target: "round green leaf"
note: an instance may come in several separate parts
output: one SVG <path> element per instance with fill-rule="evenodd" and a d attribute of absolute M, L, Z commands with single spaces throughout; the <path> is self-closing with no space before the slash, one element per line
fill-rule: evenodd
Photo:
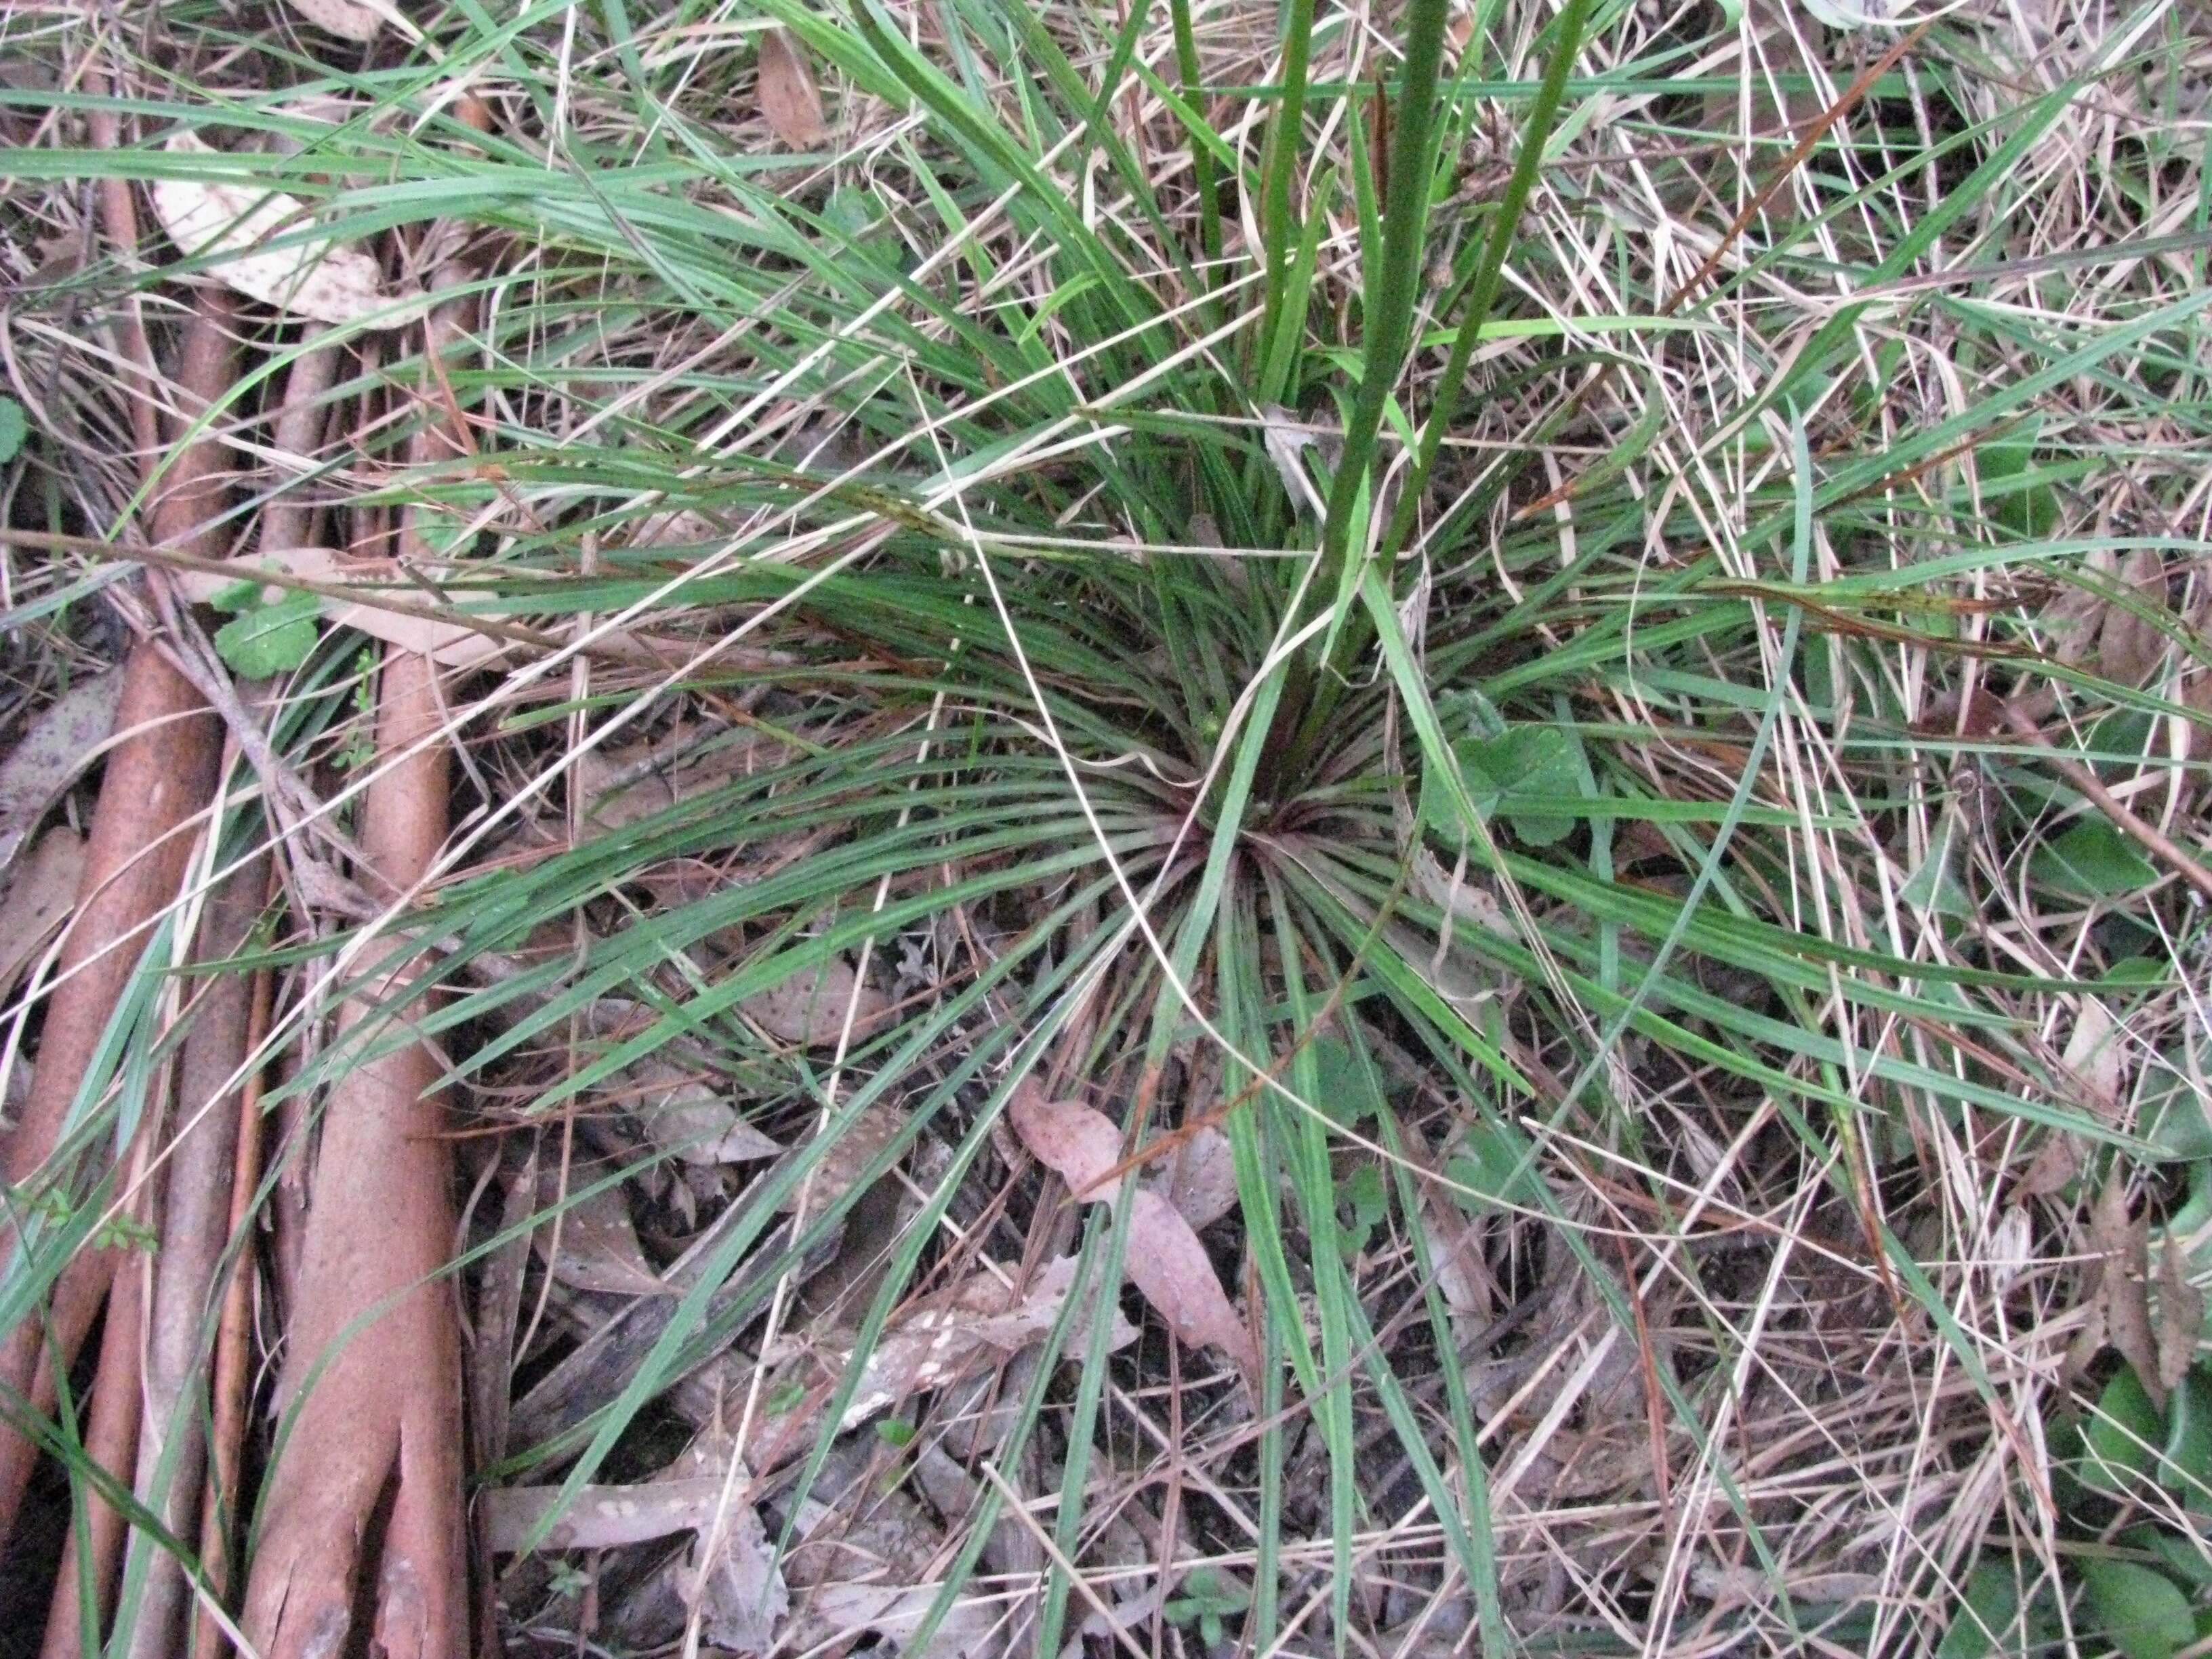
<path fill-rule="evenodd" d="M 2106 1636 L 2126 1659 L 2168 1659 L 2194 1638 L 2194 1622 L 2186 1596 L 2170 1579 L 2148 1567 L 2116 1560 L 2094 1560 L 2082 1570 L 2089 1606 Z"/>
<path fill-rule="evenodd" d="M 2163 1418 L 2130 1367 L 2123 1367 L 2106 1387 L 2099 1401 L 2098 1411 L 2084 1425 L 2085 1447 L 2081 1477 L 2084 1484 L 2113 1495 L 2140 1489 L 2142 1478 L 2148 1475 L 2164 1436 Z"/>
<path fill-rule="evenodd" d="M 2160 1471 L 2160 1483 L 2195 1508 L 2212 1510 L 2212 1376 L 2203 1365 L 2192 1366 L 2169 1399 Z"/>
<path fill-rule="evenodd" d="M 2089 897 L 2114 897 L 2142 890 L 2158 880 L 2158 872 L 2118 830 L 2100 817 L 2081 821 L 2052 840 L 2037 848 L 2029 860 L 2032 878 L 2061 891 Z"/>
<path fill-rule="evenodd" d="M 12 460 L 20 451 L 28 434 L 27 418 L 22 407 L 12 398 L 0 397 L 0 465 Z"/>

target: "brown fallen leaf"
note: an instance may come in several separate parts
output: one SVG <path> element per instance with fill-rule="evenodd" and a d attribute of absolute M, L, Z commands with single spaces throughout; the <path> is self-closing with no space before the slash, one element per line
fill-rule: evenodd
<path fill-rule="evenodd" d="M 2202 1337 L 2206 1311 L 2205 1297 L 2190 1280 L 2188 1254 L 2170 1233 L 2160 1255 L 2160 1300 L 2157 1324 L 2157 1373 L 2160 1382 L 2168 1390 L 2179 1387 L 2192 1364 Z"/>
<path fill-rule="evenodd" d="M 1226 1134 L 1209 1124 L 1185 1140 L 1170 1159 L 1168 1171 L 1161 1189 L 1179 1214 L 1197 1231 L 1235 1210 L 1238 1200 L 1233 1152 Z"/>
<path fill-rule="evenodd" d="M 289 0 L 293 9 L 314 26 L 341 39 L 364 44 L 376 40 L 385 25 L 380 10 L 354 0 Z"/>
<path fill-rule="evenodd" d="M 624 1108 L 638 1118 L 648 1138 L 659 1149 L 690 1164 L 709 1166 L 751 1162 L 779 1156 L 785 1148 L 747 1121 L 724 1095 L 681 1066 L 655 1057 L 637 1061 L 623 1070 L 621 1091 Z"/>
<path fill-rule="evenodd" d="M 1140 1187 L 1132 1194 L 1124 1272 L 1181 1340 L 1191 1345 L 1219 1348 L 1249 1381 L 1256 1378 L 1259 1361 L 1249 1333 L 1235 1312 L 1191 1224 L 1157 1190 Z M 1103 1115 L 1076 1102 L 1048 1102 L 1033 1079 L 1024 1079 L 1010 1097 L 1007 1115 L 1028 1150 L 1062 1177 L 1075 1197 L 1083 1201 L 1111 1201 L 1115 1191 L 1102 1185 L 1121 1158 L 1121 1133 Z"/>
<path fill-rule="evenodd" d="M 65 825 L 58 825 L 41 836 L 18 866 L 0 903 L 0 1000 L 5 999 L 22 969 L 44 948 L 49 938 L 74 909 L 86 860 L 86 842 Z"/>
<path fill-rule="evenodd" d="M 801 48 L 782 27 L 770 27 L 762 34 L 758 51 L 757 89 L 763 113 L 774 134 L 786 145 L 799 149 L 811 149 L 828 137 L 830 131 L 817 81 Z"/>
<path fill-rule="evenodd" d="M 811 1047 L 836 1044 L 844 1029 L 848 1003 L 854 1006 L 852 1036 L 856 1041 L 877 1030 L 891 1013 L 891 999 L 878 988 L 861 982 L 850 962 L 836 957 L 811 974 L 802 970 L 777 984 L 744 999 L 739 1006 L 744 1015 L 775 1040 Z"/>
<path fill-rule="evenodd" d="M 122 670 L 115 669 L 79 680 L 35 719 L 0 766 L 0 870 L 7 866 L 48 807 L 94 759 L 111 734 L 122 683 Z"/>
<path fill-rule="evenodd" d="M 534 1236 L 533 1246 L 556 1280 L 586 1291 L 635 1295 L 663 1295 L 674 1293 L 647 1261 L 636 1234 L 623 1186 L 616 1184 L 570 1199 L 556 1215 L 548 1213 Z M 540 1204 L 551 1206 L 562 1205 L 559 1170 L 548 1168 L 539 1182 Z"/>
<path fill-rule="evenodd" d="M 2127 686 L 2139 686 L 2165 659 L 2168 641 L 2156 620 L 2166 613 L 2166 577 L 2162 560 L 2155 550 L 2137 547 L 2119 562 L 2116 580 L 2130 599 L 2150 614 L 2147 617 L 2119 603 L 2106 601 L 2098 634 L 2097 652 L 2099 671 L 2108 679 Z"/>
<path fill-rule="evenodd" d="M 2095 1296 L 2103 1315 L 2105 1340 L 2127 1361 L 2155 1404 L 2163 1409 L 2167 1385 L 2161 1380 L 2159 1348 L 2149 1312 L 2146 1281 L 2148 1272 L 2148 1218 L 2130 1218 L 2126 1174 L 2117 1168 L 2107 1177 L 2093 1206 L 2087 1235 L 2092 1252 L 2103 1261 Z"/>
<path fill-rule="evenodd" d="M 388 289 L 378 262 L 363 249 L 309 239 L 269 249 L 263 244 L 295 235 L 313 222 L 306 205 L 292 196 L 247 185 L 178 179 L 156 180 L 149 188 L 155 215 L 178 250 L 188 258 L 221 256 L 213 270 L 222 282 L 249 297 L 298 317 L 334 324 L 367 324 L 378 328 L 393 328 L 419 319 L 429 301 L 420 291 Z M 204 155 L 218 153 L 191 132 L 179 132 L 164 145 L 169 155 Z"/>

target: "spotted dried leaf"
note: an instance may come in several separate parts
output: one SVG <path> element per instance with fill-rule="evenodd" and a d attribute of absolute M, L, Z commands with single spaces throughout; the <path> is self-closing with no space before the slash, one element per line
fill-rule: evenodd
<path fill-rule="evenodd" d="M 49 806 L 95 758 L 112 732 L 121 686 L 120 669 L 81 679 L 33 720 L 0 768 L 0 870 L 4 870 Z"/>
<path fill-rule="evenodd" d="M 550 1210 L 533 1238 L 534 1247 L 555 1279 L 586 1291 L 634 1295 L 671 1294 L 645 1256 L 635 1229 L 626 1194 L 619 1183 L 584 1193 L 562 1204 L 558 1171 L 548 1170 L 540 1181 L 540 1200 Z"/>
<path fill-rule="evenodd" d="M 757 91 L 763 113 L 777 138 L 790 148 L 805 149 L 821 143 L 830 134 L 817 82 L 801 49 L 783 27 L 770 27 L 761 36 L 757 68 Z"/>
<path fill-rule="evenodd" d="M 851 963 L 836 957 L 811 973 L 802 970 L 774 986 L 743 999 L 741 1010 L 773 1039 L 811 1047 L 836 1043 L 845 1029 L 848 1006 L 852 1012 L 852 1037 L 856 1041 L 877 1030 L 891 1013 L 890 998 L 882 991 L 860 981 Z"/>
<path fill-rule="evenodd" d="M 171 240 L 186 258 L 210 258 L 219 279 L 247 296 L 293 315 L 331 324 L 367 324 L 381 329 L 398 326 L 418 319 L 428 301 L 420 292 L 388 288 L 377 261 L 363 250 L 297 234 L 312 222 L 305 204 L 289 195 L 241 183 L 172 178 L 155 181 L 149 188 L 155 212 Z M 172 155 L 210 155 L 217 153 L 191 132 L 173 135 L 164 148 Z"/>
<path fill-rule="evenodd" d="M 1258 1361 L 1249 1333 L 1235 1312 L 1193 1227 L 1162 1194 L 1148 1187 L 1131 1194 L 1125 1273 L 1183 1342 L 1220 1349 L 1249 1379 L 1256 1376 Z M 1048 1102 L 1034 1082 L 1024 1079 L 1009 1100 L 1009 1118 L 1030 1152 L 1060 1176 L 1074 1195 L 1085 1201 L 1111 1201 L 1115 1189 L 1104 1182 L 1120 1159 L 1121 1133 L 1102 1114 L 1075 1102 Z"/>

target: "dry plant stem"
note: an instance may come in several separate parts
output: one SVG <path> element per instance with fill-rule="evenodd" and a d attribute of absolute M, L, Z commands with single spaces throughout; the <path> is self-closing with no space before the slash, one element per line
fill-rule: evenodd
<path fill-rule="evenodd" d="M 189 826 L 211 798 L 219 753 L 219 728 L 201 699 L 151 642 L 141 642 L 127 660 L 116 730 L 131 732 L 108 756 L 91 828 L 78 904 L 61 957 L 61 976 L 50 999 L 36 1069 L 21 1118 L 0 1154 L 0 1180 L 13 1187 L 33 1181 L 49 1159 L 112 1012 L 123 1000 L 152 921 L 177 900 L 193 849 Z M 203 438 L 179 454 L 153 512 L 153 538 L 214 557 L 223 549 L 226 533 L 214 526 L 226 494 L 222 450 L 215 441 Z M 179 391 L 186 415 L 222 395 L 233 375 L 232 303 L 216 290 L 202 294 L 185 340 Z M 83 1341 L 114 1265 L 110 1252 L 86 1250 L 60 1274 L 47 1316 L 56 1363 L 65 1369 Z M 37 1401 L 52 1398 L 37 1382 L 45 1334 L 33 1318 L 0 1338 L 0 1388 Z M 25 1437 L 0 1428 L 0 1540 L 8 1535 L 37 1453 Z M 12 1230 L 0 1228 L 0 1249 L 13 1249 Z"/>
<path fill-rule="evenodd" d="M 282 1389 L 292 1418 L 268 1480 L 245 1606 L 245 1630 L 263 1659 L 325 1655 L 344 1648 L 362 1573 L 375 1571 L 374 1650 L 395 1659 L 463 1653 L 467 1626 L 459 1426 L 460 1363 L 451 1288 L 441 1273 L 454 1238 L 450 1159 L 433 1085 L 445 1066 L 428 1045 L 398 1048 L 343 1073 L 328 1095 L 308 1209 L 301 1281 Z M 428 871 L 446 835 L 447 764 L 434 665 L 415 654 L 388 650 L 380 681 L 376 771 L 364 794 L 362 884 L 387 902 L 410 889 Z M 410 975 L 404 967 L 339 1010 L 337 1041 L 386 1036 Z M 392 1502 L 380 1562 L 361 1559 L 374 1513 L 389 1490 Z M 434 315 L 428 331 L 434 356 L 459 333 L 459 313 L 450 305 Z M 434 428 L 415 447 L 418 465 L 441 457 Z M 416 552 L 411 524 L 402 523 L 402 552 Z"/>
<path fill-rule="evenodd" d="M 228 1225 L 228 1237 L 246 1240 L 226 1283 L 217 1331 L 211 1378 L 211 1425 L 198 1539 L 203 1569 L 218 1596 L 228 1595 L 233 1523 L 240 1489 L 241 1450 L 246 1419 L 253 1269 L 249 1234 L 253 1224 L 254 1196 L 261 1176 L 263 1073 L 258 1069 L 247 1074 L 240 1100 Z M 266 1035 L 270 1016 L 272 978 L 265 967 L 254 975 L 246 1044 L 248 1055 L 258 1052 Z M 208 1607 L 198 1607 L 190 1653 L 202 1659 L 223 1653 L 227 1638 Z"/>
<path fill-rule="evenodd" d="M 230 1204 L 239 1131 L 234 1082 L 248 1055 L 254 975 L 221 971 L 208 980 L 194 1004 L 179 1065 L 174 1110 L 176 1140 L 169 1158 L 145 1358 L 144 1420 L 140 1431 L 136 1496 L 170 1533 L 189 1545 L 198 1519 L 205 1456 L 205 1400 L 199 1386 L 207 1351 L 204 1344 L 222 1250 L 230 1233 Z M 162 1659 L 176 1651 L 187 1589 L 180 1564 L 143 1530 L 132 1534 L 132 1565 L 143 1559 L 143 1589 L 129 1650 L 134 1659 Z M 198 959 L 207 964 L 225 963 L 243 950 L 266 891 L 269 869 L 265 856 L 243 864 L 221 884 L 208 905 Z"/>
<path fill-rule="evenodd" d="M 131 1479 L 140 1420 L 141 1351 L 148 1262 L 132 1259 L 114 1273 L 82 1447 L 87 1456 L 127 1487 Z M 41 1649 L 41 1659 L 71 1659 L 83 1650 L 86 1634 L 96 1638 L 102 1632 L 82 1631 L 88 1579 L 94 1615 L 103 1624 L 112 1604 L 125 1528 L 124 1516 L 95 1492 L 86 1491 L 84 1528 L 72 1528 L 65 1541 Z"/>

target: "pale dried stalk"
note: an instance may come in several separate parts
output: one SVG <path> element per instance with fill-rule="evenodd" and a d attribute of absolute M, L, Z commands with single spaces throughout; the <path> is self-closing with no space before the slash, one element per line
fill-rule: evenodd
<path fill-rule="evenodd" d="M 15 1187 L 35 1180 L 52 1155 L 112 1011 L 121 1003 L 153 921 L 177 900 L 192 854 L 195 822 L 212 795 L 219 750 L 218 726 L 198 696 L 151 642 L 141 642 L 129 657 L 115 724 L 125 737 L 107 757 L 76 911 L 61 956 L 61 977 L 49 1000 L 38 1063 L 21 1119 L 0 1153 L 0 1180 Z M 216 524 L 227 496 L 222 452 L 217 441 L 204 437 L 179 454 L 153 512 L 153 538 L 212 557 L 223 552 L 228 535 Z M 231 301 L 214 290 L 202 295 L 185 339 L 179 390 L 185 416 L 212 403 L 230 384 L 234 364 Z M 72 1261 L 56 1283 L 46 1322 L 59 1364 L 71 1364 L 94 1317 L 115 1264 L 111 1252 L 87 1250 Z M 27 1319 L 0 1340 L 0 1385 L 45 1408 L 52 1400 L 51 1379 L 41 1376 L 42 1334 L 38 1319 Z M 0 1428 L 0 1540 L 7 1536 L 37 1455 L 29 1439 Z M 0 1226 L 0 1248 L 12 1247 L 12 1230 Z"/>
<path fill-rule="evenodd" d="M 261 1534 L 246 1595 L 244 1629 L 263 1659 L 307 1659 L 344 1646 L 362 1572 L 376 1571 L 374 1648 L 393 1659 L 461 1653 L 467 1644 L 458 1336 L 449 1288 L 441 1274 L 454 1236 L 450 1159 L 433 1086 L 444 1064 L 428 1044 L 412 1044 L 352 1067 L 332 1086 L 325 1109 L 283 1390 L 295 1414 L 263 1496 Z M 377 770 L 364 795 L 363 883 L 388 900 L 410 889 L 428 870 L 446 835 L 447 759 L 434 665 L 420 656 L 388 651 L 380 684 Z M 380 1562 L 360 1559 L 373 1511 L 389 1488 L 392 1502 Z M 449 305 L 434 314 L 428 331 L 434 360 L 459 334 L 461 310 Z M 367 999 L 350 1000 L 337 1014 L 339 1042 L 380 1016 Z M 381 987 L 377 1003 L 404 1002 L 404 969 Z M 438 458 L 435 428 L 417 440 L 417 465 Z M 417 552 L 411 519 L 402 526 L 403 553 Z"/>

